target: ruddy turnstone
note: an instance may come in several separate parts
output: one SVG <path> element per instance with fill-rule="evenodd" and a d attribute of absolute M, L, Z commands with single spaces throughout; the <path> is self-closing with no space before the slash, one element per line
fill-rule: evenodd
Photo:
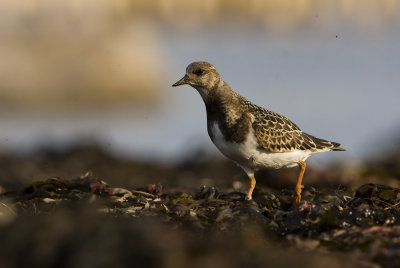
<path fill-rule="evenodd" d="M 302 181 L 306 166 L 305 160 L 312 154 L 329 151 L 346 151 L 337 143 L 321 139 L 303 132 L 299 127 L 284 116 L 255 105 L 242 96 L 232 90 L 228 84 L 224 82 L 214 66 L 207 62 L 194 62 L 187 66 L 185 76 L 173 85 L 174 87 L 186 84 L 192 86 L 199 92 L 205 103 L 207 114 L 207 127 L 209 136 L 215 145 L 224 155 L 238 164 L 247 174 L 250 180 L 250 186 L 245 199 L 250 200 L 256 184 L 254 172 L 261 168 L 287 168 L 299 166 L 300 171 L 295 189 L 295 197 L 292 205 L 298 205 L 301 199 Z"/>

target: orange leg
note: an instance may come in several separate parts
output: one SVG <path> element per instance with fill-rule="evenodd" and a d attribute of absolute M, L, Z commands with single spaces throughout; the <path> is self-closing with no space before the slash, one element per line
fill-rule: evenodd
<path fill-rule="evenodd" d="M 299 161 L 298 163 L 300 170 L 297 183 L 295 189 L 295 198 L 293 202 L 293 206 L 297 206 L 300 202 L 301 200 L 301 196 L 302 188 L 305 187 L 301 184 L 302 182 L 303 177 L 306 167 L 306 163 L 303 161 Z"/>
<path fill-rule="evenodd" d="M 247 200 L 251 200 L 252 198 L 252 194 L 256 184 L 256 180 L 254 176 L 254 174 L 250 175 L 249 174 L 250 183 L 250 187 L 247 194 L 246 199 Z"/>

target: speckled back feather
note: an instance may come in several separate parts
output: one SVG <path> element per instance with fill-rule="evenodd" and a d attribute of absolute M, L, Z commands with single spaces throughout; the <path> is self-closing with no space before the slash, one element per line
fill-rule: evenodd
<path fill-rule="evenodd" d="M 257 139 L 262 148 L 268 152 L 288 152 L 296 150 L 308 150 L 313 151 L 330 150 L 343 151 L 344 149 L 339 147 L 339 143 L 327 141 L 302 132 L 300 128 L 286 117 L 253 104 L 242 97 L 242 102 L 243 104 L 253 116 L 254 120 L 252 125 Z"/>

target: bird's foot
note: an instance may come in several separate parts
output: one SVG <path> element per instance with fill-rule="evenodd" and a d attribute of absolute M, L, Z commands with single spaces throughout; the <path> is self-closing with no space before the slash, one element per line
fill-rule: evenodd
<path fill-rule="evenodd" d="M 252 196 L 250 195 L 246 195 L 245 200 L 248 201 L 252 200 Z"/>
<path fill-rule="evenodd" d="M 297 185 L 295 189 L 295 197 L 293 202 L 292 207 L 297 207 L 299 204 L 301 200 L 301 194 L 302 190 L 304 187 L 304 185 Z"/>
<path fill-rule="evenodd" d="M 294 208 L 298 206 L 301 200 L 301 196 L 300 195 L 296 195 L 293 201 L 292 206 Z"/>

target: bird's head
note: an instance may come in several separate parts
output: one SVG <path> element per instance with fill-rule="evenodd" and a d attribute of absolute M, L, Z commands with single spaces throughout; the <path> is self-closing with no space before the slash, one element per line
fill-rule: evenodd
<path fill-rule="evenodd" d="M 191 86 L 195 88 L 199 91 L 203 98 L 207 96 L 211 90 L 215 88 L 223 82 L 214 66 L 207 62 L 200 61 L 198 62 L 194 62 L 188 65 L 186 69 L 186 73 L 184 77 L 171 86 L 175 87 L 186 84 Z"/>

